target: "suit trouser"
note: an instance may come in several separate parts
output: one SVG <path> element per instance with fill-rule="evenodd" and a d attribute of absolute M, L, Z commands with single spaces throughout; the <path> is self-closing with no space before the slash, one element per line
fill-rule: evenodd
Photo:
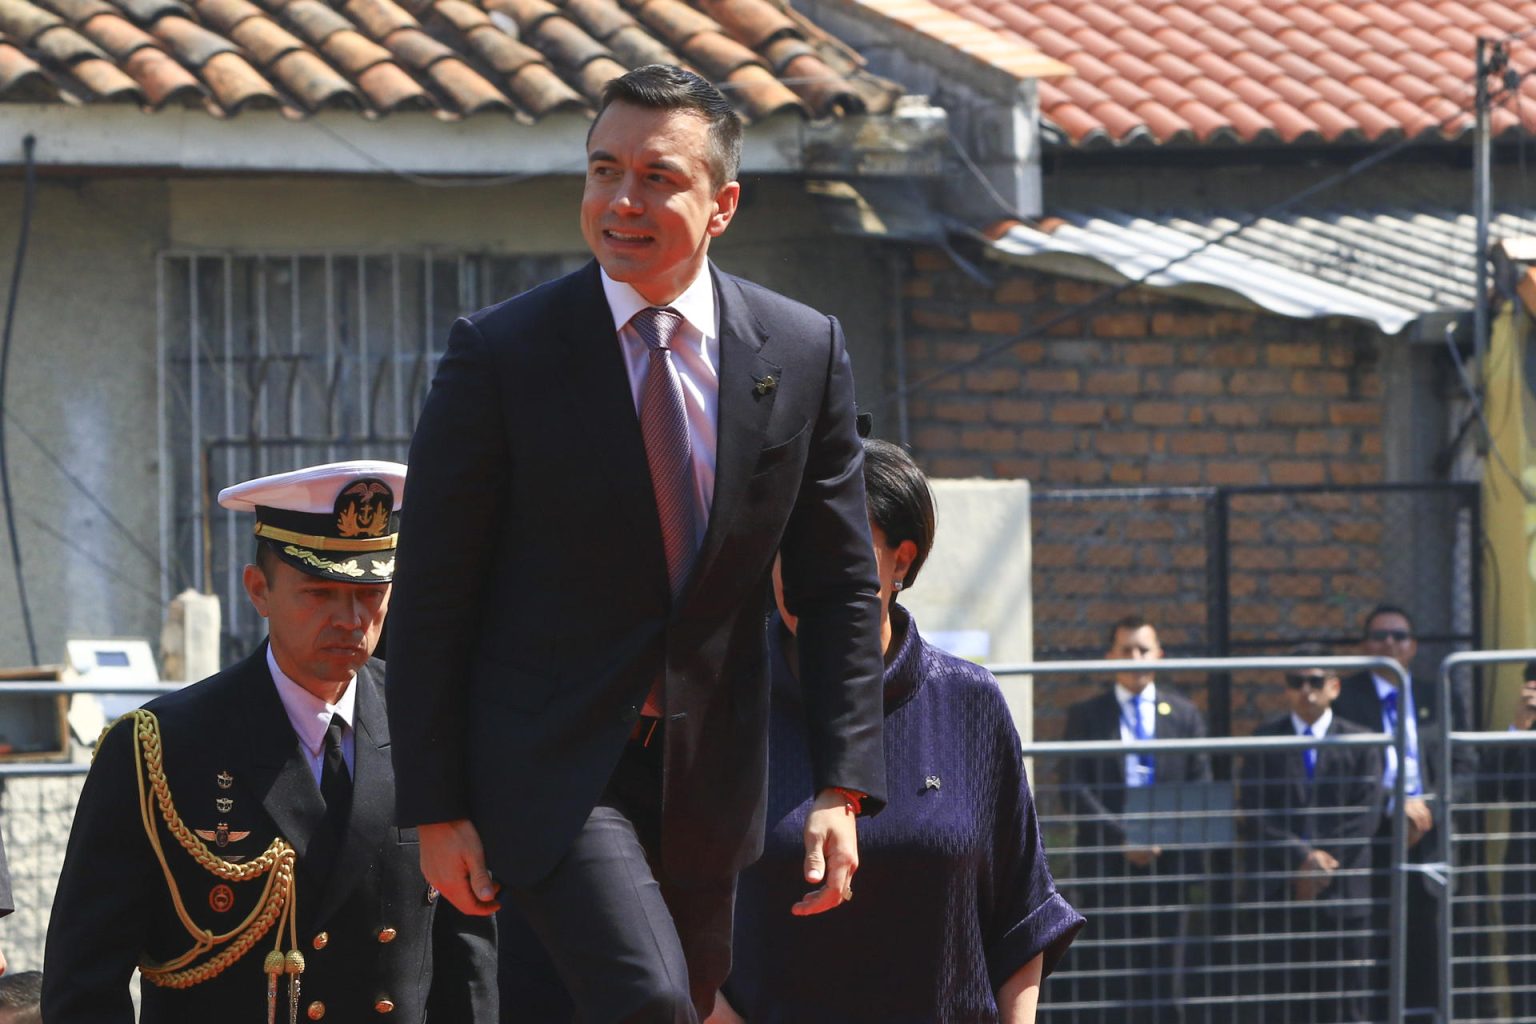
<path fill-rule="evenodd" d="M 575 1019 L 583 1024 L 629 1023 L 692 1024 L 710 1013 L 717 990 L 729 973 L 735 875 L 687 886 L 658 882 L 653 865 L 660 838 L 661 736 L 657 733 L 648 747 L 634 740 L 628 744 L 603 796 L 553 873 L 530 886 L 510 889 L 510 898 L 547 952 L 576 1007 Z"/>

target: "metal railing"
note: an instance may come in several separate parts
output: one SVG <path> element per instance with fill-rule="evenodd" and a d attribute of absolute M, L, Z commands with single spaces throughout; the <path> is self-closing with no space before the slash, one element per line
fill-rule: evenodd
<path fill-rule="evenodd" d="M 1401 765 L 1406 744 L 1406 716 L 1398 716 L 1395 735 L 1373 732 L 1353 739 L 1317 739 L 1278 737 L 1149 740 L 1129 743 L 1117 740 L 1091 743 L 1069 741 L 1025 744 L 1025 758 L 1076 758 L 1118 756 L 1145 752 L 1166 755 L 1182 753 L 1221 756 L 1351 745 L 1397 749 Z M 1408 829 L 1405 814 L 1406 772 L 1396 772 L 1391 803 L 1391 819 L 1389 897 L 1384 908 L 1387 936 L 1387 979 L 1384 996 L 1386 1021 L 1399 1024 L 1405 1019 L 1406 904 L 1408 863 Z M 1197 672 L 1226 673 L 1242 670 L 1274 670 L 1322 668 L 1337 670 L 1369 670 L 1407 686 L 1409 673 L 1394 659 L 1369 657 L 1243 657 L 1162 659 L 1156 663 L 1157 673 Z M 1125 660 L 1035 662 L 988 666 L 1000 680 L 1045 675 L 1081 674 L 1107 676 L 1127 671 Z M 1208 1011 L 1221 1004 L 1229 1011 L 1242 993 L 1217 985 L 1213 995 L 1190 1001 L 1177 983 L 1190 975 L 1178 964 L 1171 968 L 1153 968 L 1173 975 L 1172 998 L 1185 1018 L 1200 1017 L 1201 1002 Z M 1093 1000 L 1072 999 L 1068 1019 L 1107 1020 L 1118 1018 L 1093 1015 Z M 1056 1003 L 1049 992 L 1042 1006 L 1043 1019 L 1063 1019 L 1053 1007 Z M 1042 826 L 1075 824 L 1070 820 L 1052 822 L 1049 815 L 1042 817 Z M 1033 780 L 1038 794 L 1042 775 L 1036 772 Z M 1125 913 L 1144 908 L 1122 907 L 1111 911 Z M 1215 848 L 1219 843 L 1195 844 Z M 1079 938 L 1079 944 L 1095 940 Z"/>

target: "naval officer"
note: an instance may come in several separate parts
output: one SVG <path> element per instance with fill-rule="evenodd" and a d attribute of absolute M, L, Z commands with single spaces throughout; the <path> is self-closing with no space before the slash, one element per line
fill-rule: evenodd
<path fill-rule="evenodd" d="M 58 1024 L 134 1022 L 128 984 L 135 967 L 141 972 L 143 1024 L 388 1021 L 471 1023 L 496 1019 L 494 936 L 487 919 L 462 916 L 428 886 L 420 871 L 416 831 L 393 823 L 394 783 L 381 663 L 372 659 L 389 603 L 406 466 L 361 460 L 308 468 L 243 483 L 220 492 L 221 506 L 255 514 L 256 562 L 244 568 L 243 583 L 254 608 L 268 621 L 269 639 L 243 662 L 124 717 L 104 734 L 78 804 L 47 937 L 43 1007 L 45 1019 Z"/>

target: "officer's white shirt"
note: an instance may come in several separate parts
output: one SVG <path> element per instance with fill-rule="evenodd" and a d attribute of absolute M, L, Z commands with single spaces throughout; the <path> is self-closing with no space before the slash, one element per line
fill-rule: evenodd
<path fill-rule="evenodd" d="M 668 306 L 684 319 L 669 347 L 673 357 L 668 360 L 681 385 L 689 433 L 694 476 L 695 543 L 702 541 L 712 504 L 717 453 L 720 334 L 712 277 L 705 265 L 691 284 Z M 650 367 L 649 347 L 629 322 L 636 313 L 652 305 L 630 285 L 615 281 L 601 270 L 601 282 L 614 322 L 632 391 L 637 417 L 640 412 L 644 383 Z"/>
<path fill-rule="evenodd" d="M 317 697 L 289 678 L 278 665 L 269 643 L 266 658 L 279 698 L 309 762 L 315 781 L 319 785 L 323 764 L 325 735 L 333 715 L 339 715 L 343 721 L 342 750 L 349 774 L 354 774 L 355 756 L 355 737 L 354 733 L 356 688 L 350 681 L 337 704 L 330 704 Z"/>
<path fill-rule="evenodd" d="M 1309 725 L 1304 719 L 1292 712 L 1290 717 L 1294 730 L 1298 736 L 1308 735 L 1309 729 L 1312 736 L 1319 737 L 1325 736 L 1332 723 L 1333 714 L 1330 708 L 1324 710 L 1315 723 Z"/>
<path fill-rule="evenodd" d="M 1122 742 L 1132 742 L 1136 740 L 1132 708 L 1137 708 L 1144 733 L 1150 738 L 1156 738 L 1156 713 L 1157 699 L 1156 684 L 1153 680 L 1140 692 L 1140 703 L 1132 703 L 1136 695 L 1117 682 L 1114 686 L 1115 696 L 1120 710 L 1119 723 Z M 1127 784 L 1133 787 L 1147 785 L 1146 770 L 1140 759 L 1143 755 L 1133 754 L 1125 756 L 1125 769 Z"/>

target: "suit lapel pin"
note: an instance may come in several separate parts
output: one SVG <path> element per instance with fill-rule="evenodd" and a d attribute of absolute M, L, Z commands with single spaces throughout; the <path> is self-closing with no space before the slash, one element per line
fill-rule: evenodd
<path fill-rule="evenodd" d="M 937 775 L 929 775 L 925 777 L 924 790 L 934 790 L 936 791 L 941 789 L 941 778 Z"/>
<path fill-rule="evenodd" d="M 1165 701 L 1158 704 L 1158 714 L 1165 716 L 1170 715 L 1172 710 L 1171 705 Z"/>
<path fill-rule="evenodd" d="M 217 784 L 220 789 L 227 790 L 232 787 L 234 780 L 232 774 L 227 771 L 220 771 L 216 776 L 216 780 Z"/>
<path fill-rule="evenodd" d="M 779 380 L 771 373 L 760 378 L 754 376 L 754 393 L 758 396 L 766 396 L 776 389 Z"/>

